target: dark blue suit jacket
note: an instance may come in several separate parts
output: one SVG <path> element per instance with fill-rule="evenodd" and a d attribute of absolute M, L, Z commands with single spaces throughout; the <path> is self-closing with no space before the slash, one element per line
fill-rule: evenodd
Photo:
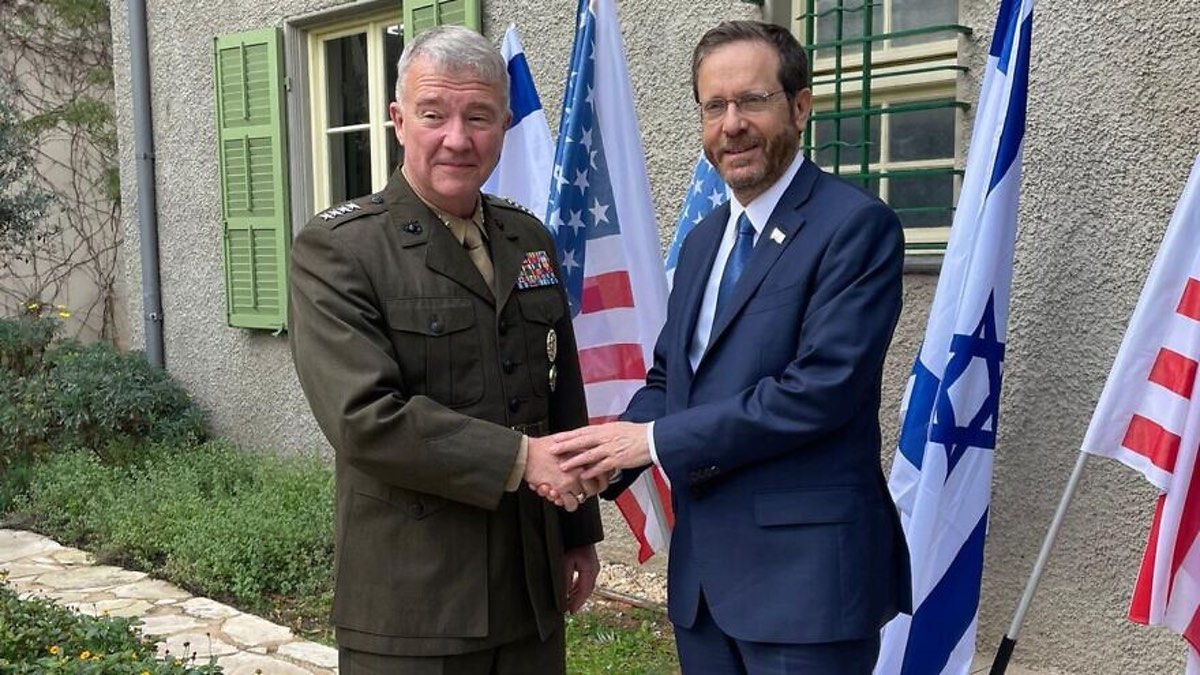
<path fill-rule="evenodd" d="M 670 619 L 687 628 L 694 623 L 701 589 L 718 626 L 737 639 L 760 642 L 809 643 L 868 638 L 898 612 L 909 610 L 910 596 L 907 547 L 881 471 L 879 413 L 882 366 L 900 310 L 903 238 L 897 215 L 876 198 L 805 161 L 760 236 L 729 306 L 715 324 L 706 354 L 694 373 L 687 358 L 703 293 L 730 210 L 725 204 L 697 226 L 682 247 L 668 310 L 645 386 L 633 397 L 622 420 L 653 422 L 657 455 L 672 485 L 676 523 L 671 542 L 668 583 Z M 604 496 L 616 496 L 639 472 L 627 472 Z"/>

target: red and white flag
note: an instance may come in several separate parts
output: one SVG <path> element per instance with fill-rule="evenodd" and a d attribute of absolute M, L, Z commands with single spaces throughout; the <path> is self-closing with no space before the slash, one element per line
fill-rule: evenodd
<path fill-rule="evenodd" d="M 1200 361 L 1200 161 L 1198 157 L 1156 257 L 1083 442 L 1083 452 L 1114 458 L 1140 472 L 1161 491 L 1129 611 L 1131 621 L 1148 625 L 1163 625 L 1182 635 L 1189 644 L 1188 674 L 1200 675 L 1200 517 L 1200 464 L 1197 459 L 1200 442 L 1200 393 L 1196 387 L 1197 366 Z"/>
<path fill-rule="evenodd" d="M 571 305 L 590 418 L 592 424 L 615 420 L 644 381 L 656 337 L 665 319 L 667 292 L 666 276 L 660 261 L 657 228 L 626 65 L 623 42 L 613 0 L 580 0 L 577 29 L 564 100 L 550 192 L 547 225 L 555 235 L 561 268 Z M 640 562 L 667 547 L 672 519 L 667 481 L 654 467 L 644 472 L 616 502 L 640 544 Z"/>

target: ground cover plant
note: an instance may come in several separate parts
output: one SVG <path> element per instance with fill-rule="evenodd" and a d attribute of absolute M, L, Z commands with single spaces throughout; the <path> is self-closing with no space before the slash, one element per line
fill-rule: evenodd
<path fill-rule="evenodd" d="M 0 526 L 32 528 L 63 543 L 95 552 L 99 561 L 141 571 L 289 627 L 298 635 L 329 644 L 334 639 L 328 621 L 333 585 L 333 474 L 328 462 L 316 456 L 282 457 L 206 439 L 205 415 L 171 376 L 148 365 L 140 353 L 121 353 L 106 344 L 85 345 L 57 338 L 61 327 L 55 307 L 31 304 L 22 318 L 0 319 Z M 567 619 L 569 673 L 677 673 L 668 623 L 663 615 L 596 599 L 582 612 Z M 83 645 L 78 648 L 46 643 L 23 656 L 37 667 L 0 654 L 0 674 L 34 672 L 127 672 L 120 670 L 51 670 L 100 663 L 115 651 Z M 6 643 L 12 623 L 0 617 L 0 643 Z"/>
<path fill-rule="evenodd" d="M 279 611 L 280 605 L 307 609 L 307 618 L 292 626 L 301 633 L 322 637 L 331 590 L 333 547 L 333 484 L 331 471 L 317 458 L 283 458 L 250 452 L 222 442 L 210 442 L 182 451 L 167 442 L 140 448 L 138 460 L 112 466 L 87 451 L 66 451 L 44 459 L 30 471 L 28 492 L 17 500 L 14 517 L 60 541 L 92 550 L 101 561 L 147 572 L 173 582 L 194 593 L 226 601 L 259 615 Z"/>
<path fill-rule="evenodd" d="M 43 599 L 20 599 L 10 587 L 0 582 L 0 673 L 15 675 L 51 674 L 76 675 L 210 675 L 222 672 L 221 668 L 210 664 L 197 664 L 194 655 L 168 655 L 163 659 L 157 658 L 154 640 L 143 637 L 137 629 L 135 619 L 104 616 L 96 617 L 79 614 Z"/>

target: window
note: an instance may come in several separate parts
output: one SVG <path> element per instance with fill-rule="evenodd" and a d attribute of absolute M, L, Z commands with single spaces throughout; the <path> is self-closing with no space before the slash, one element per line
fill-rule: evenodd
<path fill-rule="evenodd" d="M 936 252 L 943 249 L 947 239 L 962 173 L 958 166 L 958 138 L 964 104 L 956 99 L 957 78 L 963 68 L 958 65 L 958 35 L 970 32 L 957 23 L 957 0 L 795 0 L 793 31 L 806 39 L 813 73 L 814 110 L 806 138 L 806 153 L 819 165 L 869 189 L 893 206 L 904 224 L 908 253 Z"/>
<path fill-rule="evenodd" d="M 310 107 L 312 164 L 311 168 L 312 198 L 309 213 L 382 189 L 400 158 L 401 149 L 396 140 L 388 112 L 396 76 L 396 63 L 403 48 L 403 32 L 398 9 L 387 13 L 310 32 L 308 38 L 309 103 Z"/>

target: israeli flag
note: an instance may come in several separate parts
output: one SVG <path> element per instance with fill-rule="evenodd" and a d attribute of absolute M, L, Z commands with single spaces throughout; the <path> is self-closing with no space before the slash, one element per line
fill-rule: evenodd
<path fill-rule="evenodd" d="M 547 120 L 535 88 L 520 39 L 515 25 L 510 25 L 505 34 L 501 52 L 507 64 L 510 94 L 509 106 L 513 117 L 505 138 L 499 163 L 483 187 L 482 191 L 507 198 L 527 208 L 545 221 L 550 191 L 554 152 Z"/>
<path fill-rule="evenodd" d="M 974 653 L 978 610 L 1010 296 L 1030 56 L 1033 0 L 1002 0 L 986 68 L 962 190 L 920 354 L 913 367 L 901 412 L 902 428 L 889 485 L 900 513 L 912 557 L 913 616 L 899 616 L 885 628 L 880 658 L 875 672 L 880 675 L 968 674 Z"/>

